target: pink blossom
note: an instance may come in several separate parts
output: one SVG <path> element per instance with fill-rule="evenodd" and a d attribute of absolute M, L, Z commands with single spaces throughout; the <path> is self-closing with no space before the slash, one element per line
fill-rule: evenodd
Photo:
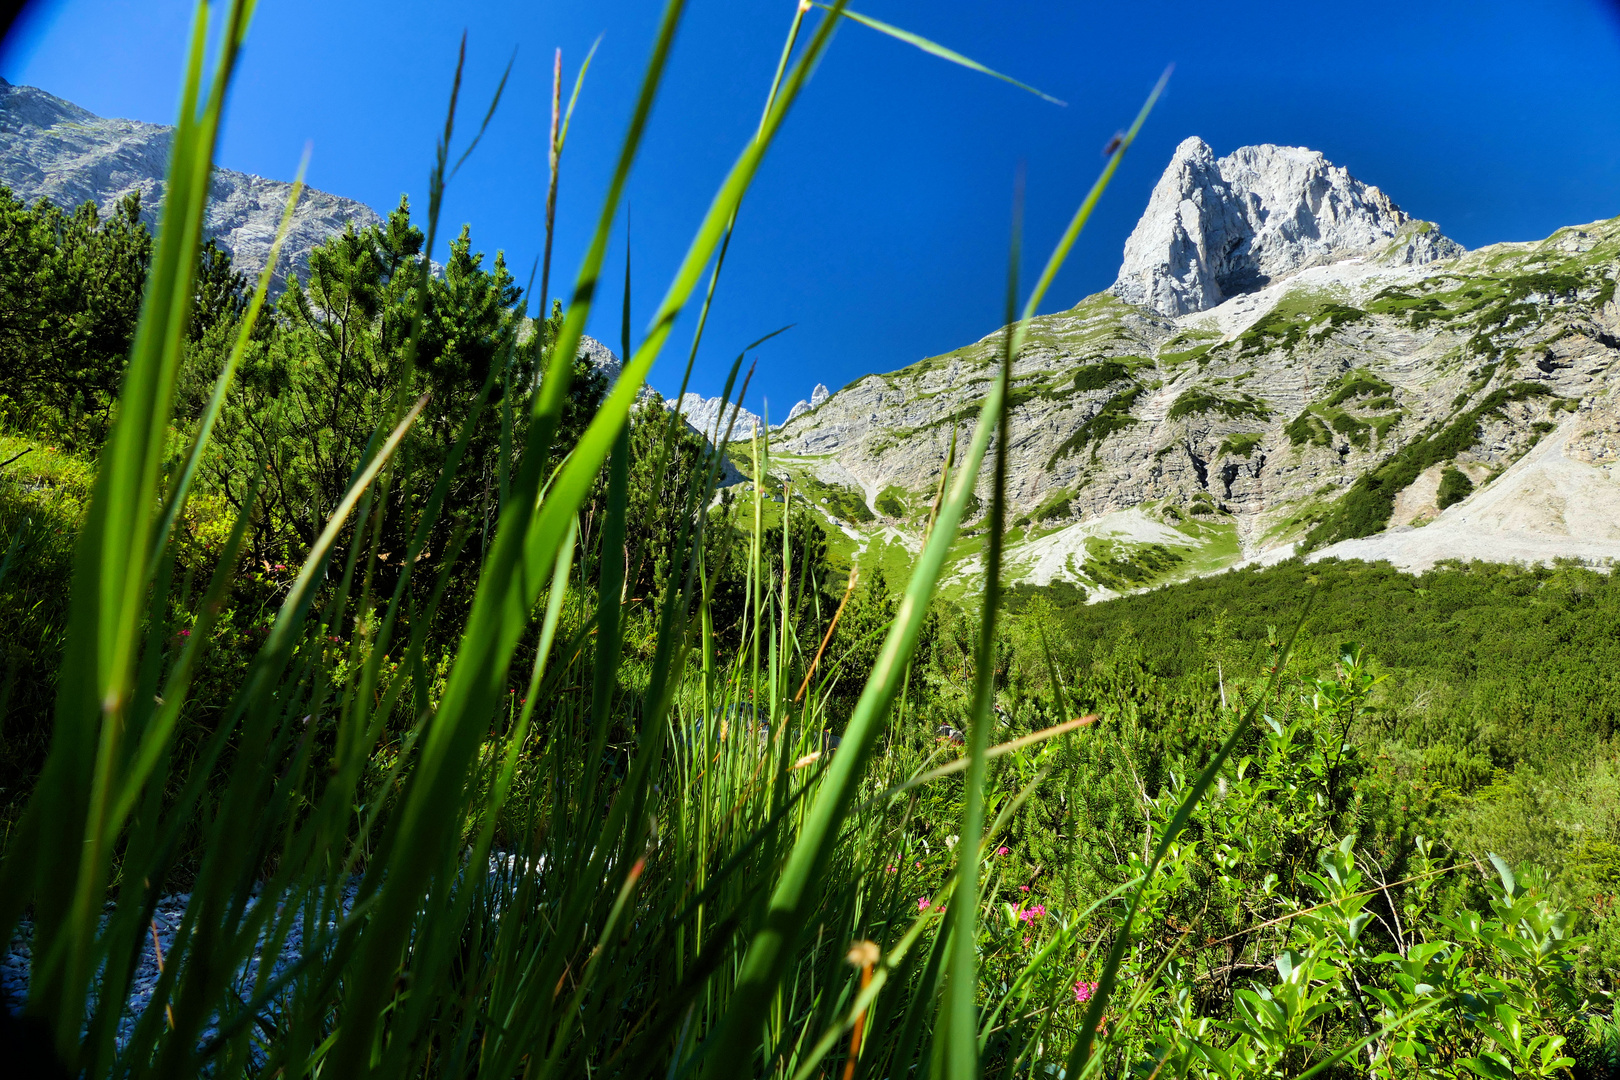
<path fill-rule="evenodd" d="M 926 897 L 918 897 L 918 910 L 923 911 L 928 910 L 931 906 L 931 901 Z"/>
<path fill-rule="evenodd" d="M 996 852 L 996 856 L 1004 856 L 1009 854 L 1009 848 L 1005 846 L 999 846 Z"/>
<path fill-rule="evenodd" d="M 1029 892 L 1029 885 L 1020 885 L 1020 891 L 1025 893 Z"/>
<path fill-rule="evenodd" d="M 1096 991 L 1098 983 L 1094 982 L 1078 981 L 1074 985 L 1075 1002 L 1082 1004 L 1088 1002 Z"/>
<path fill-rule="evenodd" d="M 896 873 L 896 866 L 891 865 L 886 868 L 886 873 Z"/>
<path fill-rule="evenodd" d="M 1027 924 L 1032 923 L 1043 916 L 1046 911 L 1044 905 L 1037 904 L 1020 911 L 1019 916 L 1020 920 Z"/>

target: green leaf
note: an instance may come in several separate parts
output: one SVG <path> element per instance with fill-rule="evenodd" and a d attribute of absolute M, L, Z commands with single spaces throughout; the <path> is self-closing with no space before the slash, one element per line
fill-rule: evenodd
<path fill-rule="evenodd" d="M 1488 857 L 1498 873 L 1507 897 L 1511 900 L 1517 895 L 1517 885 L 1513 872 L 1504 859 L 1494 853 L 1489 853 Z"/>

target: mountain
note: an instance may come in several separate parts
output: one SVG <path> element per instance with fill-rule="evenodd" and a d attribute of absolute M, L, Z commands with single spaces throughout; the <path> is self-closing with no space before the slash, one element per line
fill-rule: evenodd
<path fill-rule="evenodd" d="M 1239 564 L 1303 554 L 1383 558 L 1412 569 L 1449 557 L 1539 561 L 1568 556 L 1603 563 L 1620 555 L 1620 307 L 1620 219 L 1561 229 L 1545 240 L 1466 250 L 1312 150 L 1271 146 L 1244 147 L 1218 159 L 1201 139 L 1179 146 L 1128 241 L 1115 285 L 1068 310 L 1036 318 L 1015 365 L 1011 403 L 1009 572 L 1016 582 L 1068 581 L 1099 596 Z M 917 548 L 953 437 L 964 445 L 997 367 L 1002 329 L 975 343 L 845 387 L 780 429 L 772 467 L 798 479 L 847 549 L 903 574 Z M 954 581 L 971 588 L 978 544 L 962 544 Z M 991 471 L 984 469 L 969 534 L 981 527 Z"/>
<path fill-rule="evenodd" d="M 143 221 L 155 231 L 174 128 L 124 119 L 106 119 L 36 88 L 0 82 L 0 183 L 29 205 L 44 198 L 69 211 L 89 200 L 105 214 L 132 190 L 141 192 Z M 228 169 L 215 169 L 204 232 L 231 253 L 235 266 L 253 280 L 263 269 L 292 185 Z M 305 188 L 272 283 L 272 294 L 280 294 L 288 273 L 307 274 L 310 251 L 352 223 L 357 229 L 382 221 L 375 211 L 360 202 Z"/>
<path fill-rule="evenodd" d="M 808 400 L 800 400 L 790 410 L 784 422 L 790 421 L 822 404 L 830 396 L 830 392 L 824 384 L 818 383 L 813 390 L 811 396 Z"/>
<path fill-rule="evenodd" d="M 756 427 L 762 434 L 767 428 L 762 418 L 746 409 L 737 408 L 733 420 L 733 403 L 728 403 L 721 397 L 706 398 L 696 393 L 688 392 L 678 402 L 672 399 L 665 401 L 666 408 L 679 410 L 689 425 L 704 433 L 719 438 L 729 426 L 733 440 L 748 439 Z"/>
<path fill-rule="evenodd" d="M 133 190 L 141 193 L 143 221 L 156 232 L 174 128 L 126 119 L 106 119 L 37 88 L 14 85 L 0 78 L 0 184 L 29 205 L 43 198 L 70 212 L 86 201 L 95 203 L 104 215 Z M 291 190 L 290 183 L 216 167 L 205 222 L 205 233 L 232 255 L 235 266 L 253 280 L 262 271 Z M 296 208 L 280 264 L 272 275 L 271 296 L 280 295 L 289 274 L 306 276 L 311 251 L 352 224 L 357 230 L 383 221 L 369 205 L 306 187 Z M 721 401 L 687 393 L 681 411 L 693 428 L 710 431 Z M 580 349 L 611 382 L 620 372 L 621 362 L 604 344 L 583 336 Z M 735 432 L 744 435 L 761 419 L 745 409 L 739 413 Z M 827 388 L 818 385 L 817 391 L 824 399 Z"/>
<path fill-rule="evenodd" d="M 1111 292 L 1157 314 L 1173 316 L 1208 310 L 1234 295 L 1251 292 L 1300 270 L 1357 256 L 1381 265 L 1419 265 L 1462 255 L 1462 246 L 1442 236 L 1432 223 L 1416 221 L 1397 208 L 1377 187 L 1365 185 L 1312 150 L 1268 145 L 1244 147 L 1218 160 L 1204 140 L 1193 136 L 1181 142 L 1150 198 L 1149 207 L 1126 242 L 1123 264 Z"/>

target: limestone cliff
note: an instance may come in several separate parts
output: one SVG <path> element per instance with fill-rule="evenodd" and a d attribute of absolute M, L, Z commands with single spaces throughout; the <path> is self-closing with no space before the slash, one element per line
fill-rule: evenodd
<path fill-rule="evenodd" d="M 1037 318 L 1013 370 L 1009 497 L 1016 528 L 1007 554 L 1014 581 L 1069 580 L 1101 594 L 1175 576 L 1303 551 L 1337 553 L 1382 537 L 1384 557 L 1424 566 L 1442 549 L 1463 557 L 1544 559 L 1558 552 L 1594 560 L 1620 557 L 1620 535 L 1597 528 L 1616 499 L 1616 386 L 1620 386 L 1620 219 L 1563 229 L 1544 241 L 1495 245 L 1468 253 L 1309 150 L 1254 146 L 1217 160 L 1200 140 L 1183 142 L 1129 242 L 1117 284 L 1065 311 Z M 901 572 L 918 542 L 951 440 L 965 441 L 995 372 L 1003 330 L 969 346 L 848 385 L 780 429 L 773 466 L 818 489 L 839 486 L 858 496 L 871 520 L 820 509 L 856 549 L 895 550 L 888 563 Z M 1407 541 L 1421 525 L 1437 530 L 1422 550 Z M 1472 508 L 1497 484 L 1490 521 Z M 972 577 L 972 554 L 959 565 L 959 582 Z M 823 494 L 817 507 L 852 505 Z M 990 496 L 987 469 L 977 496 Z"/>
<path fill-rule="evenodd" d="M 1243 147 L 1218 160 L 1204 140 L 1193 136 L 1182 142 L 1152 193 L 1147 208 L 1126 243 L 1123 265 L 1111 291 L 1126 301 L 1171 316 L 1206 310 L 1233 296 L 1253 291 L 1305 268 L 1361 255 L 1389 265 L 1415 265 L 1460 255 L 1464 250 L 1426 222 L 1415 222 L 1376 187 L 1364 184 L 1311 149 L 1266 145 Z"/>
<path fill-rule="evenodd" d="M 686 420 L 692 427 L 706 434 L 722 436 L 729 425 L 733 439 L 747 439 L 756 428 L 763 434 L 766 426 L 760 417 L 747 409 L 737 408 L 733 419 L 733 403 L 727 403 L 720 397 L 706 398 L 699 394 L 688 392 L 677 402 L 673 399 L 666 401 L 666 407 L 679 409 Z"/>

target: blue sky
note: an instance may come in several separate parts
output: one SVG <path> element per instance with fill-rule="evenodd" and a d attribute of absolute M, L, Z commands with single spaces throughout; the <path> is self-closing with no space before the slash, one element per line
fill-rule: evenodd
<path fill-rule="evenodd" d="M 1542 237 L 1560 226 L 1620 214 L 1620 14 L 1614 1 L 1366 0 L 1356 4 L 1158 2 L 1069 3 L 860 0 L 857 9 L 928 36 L 1070 102 L 1061 108 L 846 23 L 790 120 L 746 202 L 693 384 L 712 395 L 741 346 L 784 323 L 796 326 L 761 349 L 751 408 L 767 396 L 777 417 L 820 380 L 835 388 L 867 373 L 890 370 L 982 337 L 1000 321 L 1012 182 L 1021 163 L 1027 171 L 1026 269 L 1036 269 L 1103 162 L 1100 152 L 1169 62 L 1177 64 L 1171 87 L 1048 298 L 1047 311 L 1066 307 L 1113 280 L 1123 242 L 1177 141 L 1197 133 L 1221 153 L 1258 141 L 1313 147 L 1468 246 Z M 560 45 L 569 78 L 595 37 L 603 35 L 565 156 L 552 293 L 573 278 L 627 119 L 661 5 L 643 0 L 568 3 L 261 0 L 230 110 L 220 164 L 269 176 L 290 178 L 306 141 L 313 143 L 312 184 L 386 211 L 405 192 L 419 208 L 462 29 L 469 33 L 465 131 L 473 126 L 514 47 L 517 65 L 489 135 L 448 191 L 444 232 L 470 221 L 477 249 L 504 249 L 521 282 L 541 245 L 551 51 Z M 755 125 L 793 2 L 692 1 L 629 194 L 634 216 L 636 326 L 649 316 L 714 190 Z M 62 0 L 37 4 L 0 55 L 0 76 L 48 90 L 103 115 L 171 122 L 191 5 L 176 0 Z M 610 267 L 592 330 L 618 350 L 619 266 Z M 692 321 L 684 319 L 651 381 L 667 393 L 678 384 Z"/>

